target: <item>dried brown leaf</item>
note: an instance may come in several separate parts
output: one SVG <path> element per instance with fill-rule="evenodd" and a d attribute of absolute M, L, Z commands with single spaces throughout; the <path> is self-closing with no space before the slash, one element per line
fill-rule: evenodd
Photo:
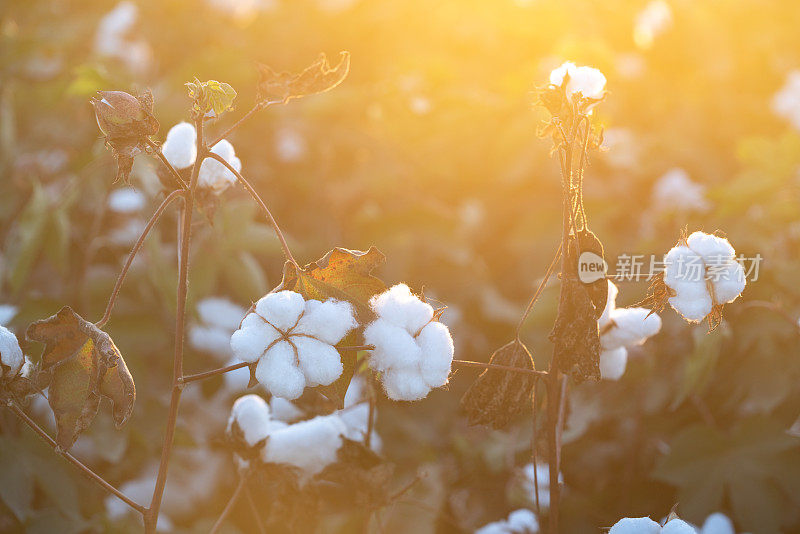
<path fill-rule="evenodd" d="M 284 102 L 293 98 L 298 98 L 327 91 L 339 85 L 346 77 L 349 72 L 350 62 L 349 52 L 341 51 L 339 62 L 336 66 L 331 67 L 325 54 L 320 54 L 316 61 L 299 73 L 284 72 L 277 72 L 267 65 L 258 63 L 259 75 L 257 98 L 259 102 Z"/>

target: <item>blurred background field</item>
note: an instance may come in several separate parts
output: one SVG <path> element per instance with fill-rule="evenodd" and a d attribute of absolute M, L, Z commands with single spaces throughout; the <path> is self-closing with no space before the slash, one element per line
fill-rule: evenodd
<path fill-rule="evenodd" d="M 724 231 L 739 253 L 764 257 L 758 280 L 749 284 L 743 299 L 725 307 L 726 322 L 709 336 L 666 309 L 661 333 L 633 353 L 622 379 L 572 387 L 563 457 L 563 532 L 595 532 L 625 516 L 665 517 L 676 502 L 681 516 L 696 523 L 721 510 L 744 532 L 800 532 L 800 431 L 791 428 L 800 413 L 799 264 L 800 237 L 800 7 L 793 1 L 762 1 L 504 0 L 243 0 L 102 2 L 95 0 L 5 0 L 0 9 L 0 321 L 22 337 L 27 324 L 69 304 L 88 318 L 101 316 L 123 258 L 162 196 L 153 161 L 137 158 L 130 189 L 114 180 L 114 160 L 104 148 L 88 100 L 97 89 L 152 90 L 162 138 L 173 124 L 189 118 L 185 82 L 194 78 L 223 80 L 237 89 L 236 110 L 211 127 L 220 132 L 255 100 L 256 60 L 282 70 L 299 70 L 321 53 L 352 52 L 351 75 L 334 91 L 265 110 L 230 136 L 243 170 L 278 218 L 299 261 L 312 262 L 334 246 L 365 250 L 375 244 L 389 259 L 377 274 L 389 284 L 403 281 L 449 307 L 442 318 L 453 330 L 457 358 L 484 361 L 513 335 L 514 325 L 559 244 L 560 186 L 557 162 L 549 157 L 550 143 L 536 135 L 546 112 L 534 106 L 535 90 L 564 59 L 601 68 L 608 79 L 608 96 L 594 114 L 606 131 L 605 150 L 592 156 L 584 192 L 590 223 L 612 259 L 621 254 L 663 254 L 676 242 L 682 228 Z M 377 427 L 384 455 L 398 466 L 394 483 L 399 490 L 422 470 L 423 478 L 383 515 L 384 532 L 467 532 L 532 503 L 522 467 L 530 461 L 530 412 L 504 432 L 467 427 L 457 402 L 477 373 L 459 369 L 448 387 L 415 404 L 379 401 Z M 76 445 L 75 454 L 119 485 L 148 479 L 159 451 L 169 391 L 176 275 L 175 212 L 160 223 L 136 261 L 107 329 L 124 353 L 139 390 L 136 411 L 126 427 L 117 432 L 106 412 Z M 196 334 L 185 365 L 190 373 L 224 365 L 230 357 L 195 309 L 205 297 L 225 297 L 243 308 L 280 282 L 283 258 L 277 241 L 241 188 L 226 191 L 210 223 L 198 217 L 190 274 L 190 320 Z M 4 411 L 0 415 L 0 532 L 139 531 L 136 518 L 127 516 Z M 241 380 L 214 380 L 186 392 L 164 508 L 175 531 L 207 531 L 233 490 L 235 469 L 222 440 L 231 401 L 245 390 Z M 522 333 L 539 367 L 546 368 L 558 291 L 551 282 Z M 323 532 L 354 532 L 358 513 L 344 510 L 321 517 Z M 619 305 L 632 304 L 645 296 L 647 282 L 620 283 Z M 237 513 L 227 531 L 253 532 L 252 518 Z M 29 410 L 47 425 L 47 405 L 34 402 Z M 746 305 L 754 301 L 777 302 L 783 313 Z M 37 358 L 41 346 L 23 344 L 27 354 Z"/>

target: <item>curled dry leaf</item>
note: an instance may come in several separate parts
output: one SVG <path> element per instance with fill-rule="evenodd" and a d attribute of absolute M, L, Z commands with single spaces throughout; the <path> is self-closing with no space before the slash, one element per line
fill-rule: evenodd
<path fill-rule="evenodd" d="M 341 51 L 339 62 L 336 66 L 331 67 L 325 54 L 321 53 L 317 60 L 300 73 L 284 72 L 275 72 L 270 66 L 258 63 L 259 79 L 257 89 L 257 101 L 262 102 L 284 102 L 293 98 L 298 98 L 327 91 L 339 85 L 346 77 L 349 71 L 350 63 L 350 56 L 348 51 Z"/>
<path fill-rule="evenodd" d="M 530 374 L 518 373 L 486 368 L 479 376 L 463 396 L 460 403 L 462 410 L 467 414 L 469 425 L 490 425 L 496 429 L 502 429 L 518 414 L 531 403 L 532 390 L 536 377 Z M 516 367 L 533 370 L 534 363 L 530 353 L 526 346 L 517 339 L 494 351 L 491 357 L 489 364 Z"/>
<path fill-rule="evenodd" d="M 307 265 L 299 272 L 290 261 L 285 264 L 282 282 L 274 291 L 291 290 L 299 293 L 306 299 L 314 299 L 324 301 L 330 298 L 347 301 L 354 305 L 360 324 L 370 323 L 374 315 L 367 302 L 375 295 L 383 292 L 388 288 L 384 282 L 371 274 L 374 269 L 386 262 L 386 256 L 374 246 L 366 251 L 351 250 L 337 247 L 315 262 Z M 341 352 L 344 369 L 341 377 L 331 385 L 319 387 L 320 391 L 341 408 L 344 397 L 356 367 L 357 355 L 354 351 Z M 361 344 L 361 333 L 359 328 L 347 335 L 338 345 L 344 346 Z"/>
<path fill-rule="evenodd" d="M 55 416 L 57 429 L 57 443 L 65 450 L 70 448 L 80 433 L 87 429 L 96 415 L 101 396 L 111 400 L 114 420 L 117 428 L 125 424 L 132 412 L 135 399 L 135 386 L 131 375 L 119 351 L 109 336 L 73 311 L 69 306 L 65 306 L 54 316 L 32 323 L 25 334 L 29 340 L 43 342 L 45 346 L 41 363 L 41 371 L 51 374 L 48 399 Z"/>

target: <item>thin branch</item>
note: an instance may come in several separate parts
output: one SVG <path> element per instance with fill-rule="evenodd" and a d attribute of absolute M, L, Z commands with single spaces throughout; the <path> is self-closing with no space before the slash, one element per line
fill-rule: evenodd
<path fill-rule="evenodd" d="M 208 378 L 246 367 L 252 364 L 249 362 L 241 362 L 225 367 L 199 373 L 190 375 L 185 375 L 179 379 L 179 383 L 184 384 Z"/>
<path fill-rule="evenodd" d="M 184 190 L 188 190 L 189 187 L 182 178 L 177 170 L 166 158 L 163 153 L 160 146 L 149 139 L 146 138 L 146 143 L 153 150 L 153 154 L 161 161 Z"/>
<path fill-rule="evenodd" d="M 144 513 L 145 507 L 137 503 L 128 497 L 109 483 L 103 478 L 66 451 L 60 448 L 54 439 L 32 419 L 15 403 L 11 401 L 6 406 L 46 442 L 51 446 L 56 453 L 64 458 L 75 466 L 88 478 L 96 483 L 107 492 L 116 497 L 137 512 Z"/>
<path fill-rule="evenodd" d="M 100 320 L 95 323 L 98 328 L 102 328 L 109 320 L 115 303 L 122 285 L 126 277 L 128 271 L 136 255 L 143 245 L 144 241 L 155 224 L 158 221 L 165 210 L 175 199 L 184 197 L 185 192 L 182 190 L 176 190 L 169 194 L 162 202 L 155 211 L 146 225 L 130 252 L 123 267 L 118 276 L 117 280 L 113 289 L 103 316 Z"/>
<path fill-rule="evenodd" d="M 259 102 L 244 115 L 222 133 L 211 143 L 208 146 L 212 148 L 220 141 L 229 135 L 257 112 L 273 104 L 282 103 L 284 101 L 277 102 L 270 101 L 266 102 Z"/>
<path fill-rule="evenodd" d="M 519 341 L 520 333 L 522 327 L 524 323 L 544 289 L 549 279 L 556 267 L 561 256 L 562 250 L 562 245 L 560 244 L 546 272 L 518 323 L 516 330 L 515 338 Z"/>
<path fill-rule="evenodd" d="M 204 143 L 203 120 L 200 116 L 195 121 L 199 153 L 192 169 L 189 188 L 185 203 L 181 221 L 182 228 L 180 241 L 179 268 L 177 287 L 176 325 L 175 332 L 173 370 L 173 383 L 165 433 L 157 477 L 151 504 L 144 514 L 145 533 L 154 533 L 156 528 L 161 503 L 163 496 L 174 437 L 180 399 L 183 386 L 180 381 L 183 376 L 183 352 L 185 333 L 185 312 L 188 288 L 188 270 L 192 220 L 194 209 L 194 198 L 200 167 L 207 153 Z"/>
<path fill-rule="evenodd" d="M 458 360 L 454 359 L 451 363 L 455 366 L 470 367 L 475 367 L 485 369 L 513 372 L 538 376 L 546 376 L 549 374 L 545 371 L 539 371 L 532 369 L 501 365 L 465 360 Z"/>
<path fill-rule="evenodd" d="M 371 440 L 374 428 L 375 420 L 376 398 L 375 389 L 375 385 L 371 377 L 368 378 L 369 398 L 368 423 L 365 437 L 364 444 L 368 449 L 371 448 Z"/>
<path fill-rule="evenodd" d="M 266 530 L 262 519 L 255 501 L 249 488 L 245 483 L 244 491 L 250 507 L 257 524 L 260 533 L 265 534 Z"/>
<path fill-rule="evenodd" d="M 222 512 L 222 513 L 215 523 L 210 531 L 210 534 L 215 534 L 219 529 L 232 510 L 240 495 L 245 486 L 247 477 L 243 474 L 240 478 L 237 486 Z"/>
<path fill-rule="evenodd" d="M 255 190 L 239 172 L 235 169 L 222 157 L 214 153 L 208 153 L 208 157 L 216 160 L 224 165 L 228 170 L 232 172 L 247 190 L 253 198 L 259 205 L 273 228 L 281 244 L 285 257 L 289 261 L 299 270 L 301 270 L 299 265 L 293 256 L 277 222 L 264 202 Z"/>
<path fill-rule="evenodd" d="M 532 444 L 532 462 L 534 470 L 534 478 L 535 500 L 537 517 L 541 517 L 540 500 L 539 496 L 538 467 L 537 437 L 538 437 L 536 404 L 538 384 L 538 376 L 534 381 L 532 392 L 532 436 L 531 440 Z"/>

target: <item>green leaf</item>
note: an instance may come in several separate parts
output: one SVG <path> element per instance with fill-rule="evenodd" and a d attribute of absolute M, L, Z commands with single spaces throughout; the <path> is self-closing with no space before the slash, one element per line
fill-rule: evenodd
<path fill-rule="evenodd" d="M 194 100 L 193 109 L 197 112 L 203 114 L 213 112 L 213 116 L 218 116 L 232 108 L 233 102 L 237 95 L 236 91 L 227 83 L 210 80 L 203 82 L 197 80 L 186 84 L 190 98 Z"/>

